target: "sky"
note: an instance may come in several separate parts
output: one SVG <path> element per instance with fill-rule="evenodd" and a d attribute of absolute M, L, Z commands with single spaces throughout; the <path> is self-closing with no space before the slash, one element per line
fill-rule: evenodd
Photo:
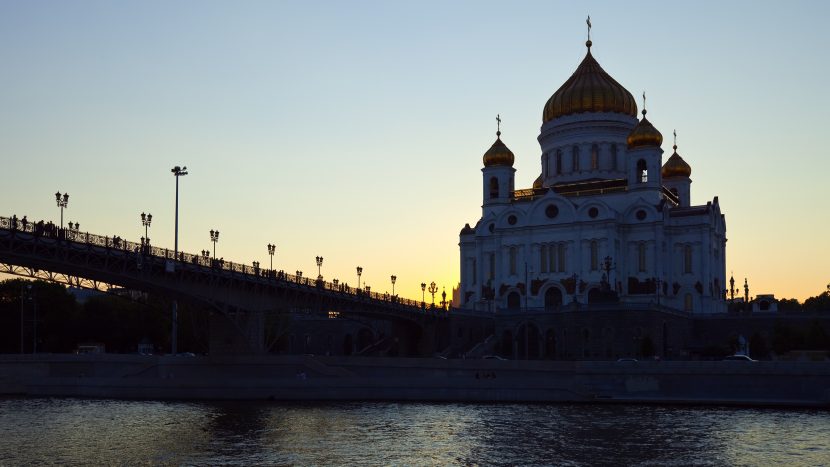
<path fill-rule="evenodd" d="M 153 214 L 149 235 L 154 246 L 174 246 L 175 165 L 187 166 L 189 174 L 180 179 L 179 249 L 193 253 L 212 248 L 208 231 L 220 230 L 216 256 L 235 262 L 268 264 L 267 243 L 277 244 L 274 268 L 316 276 L 315 256 L 323 256 L 323 277 L 357 285 L 356 266 L 363 266 L 362 282 L 378 292 L 391 291 L 390 275 L 397 275 L 396 294 L 421 299 L 420 282 L 435 282 L 449 294 L 459 280 L 458 232 L 480 217 L 482 156 L 495 139 L 496 114 L 502 115 L 502 139 L 516 155 L 516 188 L 529 188 L 541 169 L 538 137 L 544 103 L 573 72 L 585 54 L 586 16 L 591 14 L 593 53 L 603 68 L 635 96 L 648 92 L 648 119 L 664 134 L 664 161 L 671 154 L 672 130 L 677 129 L 679 152 L 692 167 L 692 204 L 704 204 L 718 196 L 727 224 L 727 270 L 741 285 L 747 277 L 751 295 L 766 293 L 802 300 L 823 292 L 830 281 L 828 182 L 830 155 L 825 137 L 830 116 L 829 2 L 702 1 L 684 2 L 295 1 L 122 1 L 0 1 L 0 215 L 60 221 L 54 192 L 71 194 L 65 217 L 89 232 L 138 240 L 144 233 L 139 214 Z"/>

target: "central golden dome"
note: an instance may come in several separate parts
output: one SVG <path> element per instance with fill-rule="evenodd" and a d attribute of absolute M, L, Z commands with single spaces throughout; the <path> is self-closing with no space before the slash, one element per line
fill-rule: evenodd
<path fill-rule="evenodd" d="M 547 122 L 558 117 L 585 112 L 610 112 L 626 114 L 636 118 L 637 106 L 634 98 L 627 90 L 603 70 L 599 64 L 593 57 L 590 51 L 591 41 L 587 42 L 588 51 L 584 59 L 573 74 L 553 95 L 546 103 L 543 115 L 543 122 Z"/>

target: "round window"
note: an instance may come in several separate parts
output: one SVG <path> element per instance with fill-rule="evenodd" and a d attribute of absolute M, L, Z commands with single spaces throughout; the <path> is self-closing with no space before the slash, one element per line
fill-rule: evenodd
<path fill-rule="evenodd" d="M 597 208 L 595 207 L 593 207 L 589 209 L 588 213 L 590 218 L 595 218 L 598 216 L 599 212 Z"/>
<path fill-rule="evenodd" d="M 508 223 L 511 225 L 515 225 L 517 221 L 517 217 L 514 215 L 510 215 L 508 218 Z"/>
<path fill-rule="evenodd" d="M 636 213 L 636 218 L 641 221 L 645 219 L 647 215 L 645 211 L 643 210 L 638 210 Z"/>
<path fill-rule="evenodd" d="M 549 218 L 554 218 L 558 216 L 559 210 L 557 206 L 552 204 L 546 207 L 545 212 L 546 216 Z"/>

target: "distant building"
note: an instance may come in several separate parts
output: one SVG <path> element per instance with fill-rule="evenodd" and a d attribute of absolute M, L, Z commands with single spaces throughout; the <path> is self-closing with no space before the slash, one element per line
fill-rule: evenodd
<path fill-rule="evenodd" d="M 555 310 L 570 304 L 624 303 L 634 306 L 656 304 L 691 313 L 726 312 L 725 288 L 726 224 L 717 197 L 703 205 L 691 205 L 691 167 L 678 153 L 676 144 L 670 157 L 663 163 L 662 135 L 646 118 L 646 109 L 638 121 L 637 105 L 632 94 L 605 72 L 591 54 L 588 40 L 586 56 L 571 77 L 546 102 L 538 141 L 541 147 L 541 172 L 531 188 L 515 189 L 514 155 L 496 133 L 497 139 L 483 157 L 481 218 L 460 230 L 460 272 L 459 307 L 479 310 L 520 309 Z"/>

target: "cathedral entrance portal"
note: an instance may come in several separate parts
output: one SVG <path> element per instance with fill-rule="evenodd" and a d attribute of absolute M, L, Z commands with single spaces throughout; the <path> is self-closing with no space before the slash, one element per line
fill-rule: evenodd
<path fill-rule="evenodd" d="M 544 304 L 546 311 L 554 311 L 561 307 L 563 300 L 561 291 L 556 287 L 549 287 L 545 293 Z"/>
<path fill-rule="evenodd" d="M 507 308 L 510 310 L 519 310 L 521 307 L 521 303 L 520 296 L 518 292 L 513 291 L 508 294 L 507 299 Z"/>

